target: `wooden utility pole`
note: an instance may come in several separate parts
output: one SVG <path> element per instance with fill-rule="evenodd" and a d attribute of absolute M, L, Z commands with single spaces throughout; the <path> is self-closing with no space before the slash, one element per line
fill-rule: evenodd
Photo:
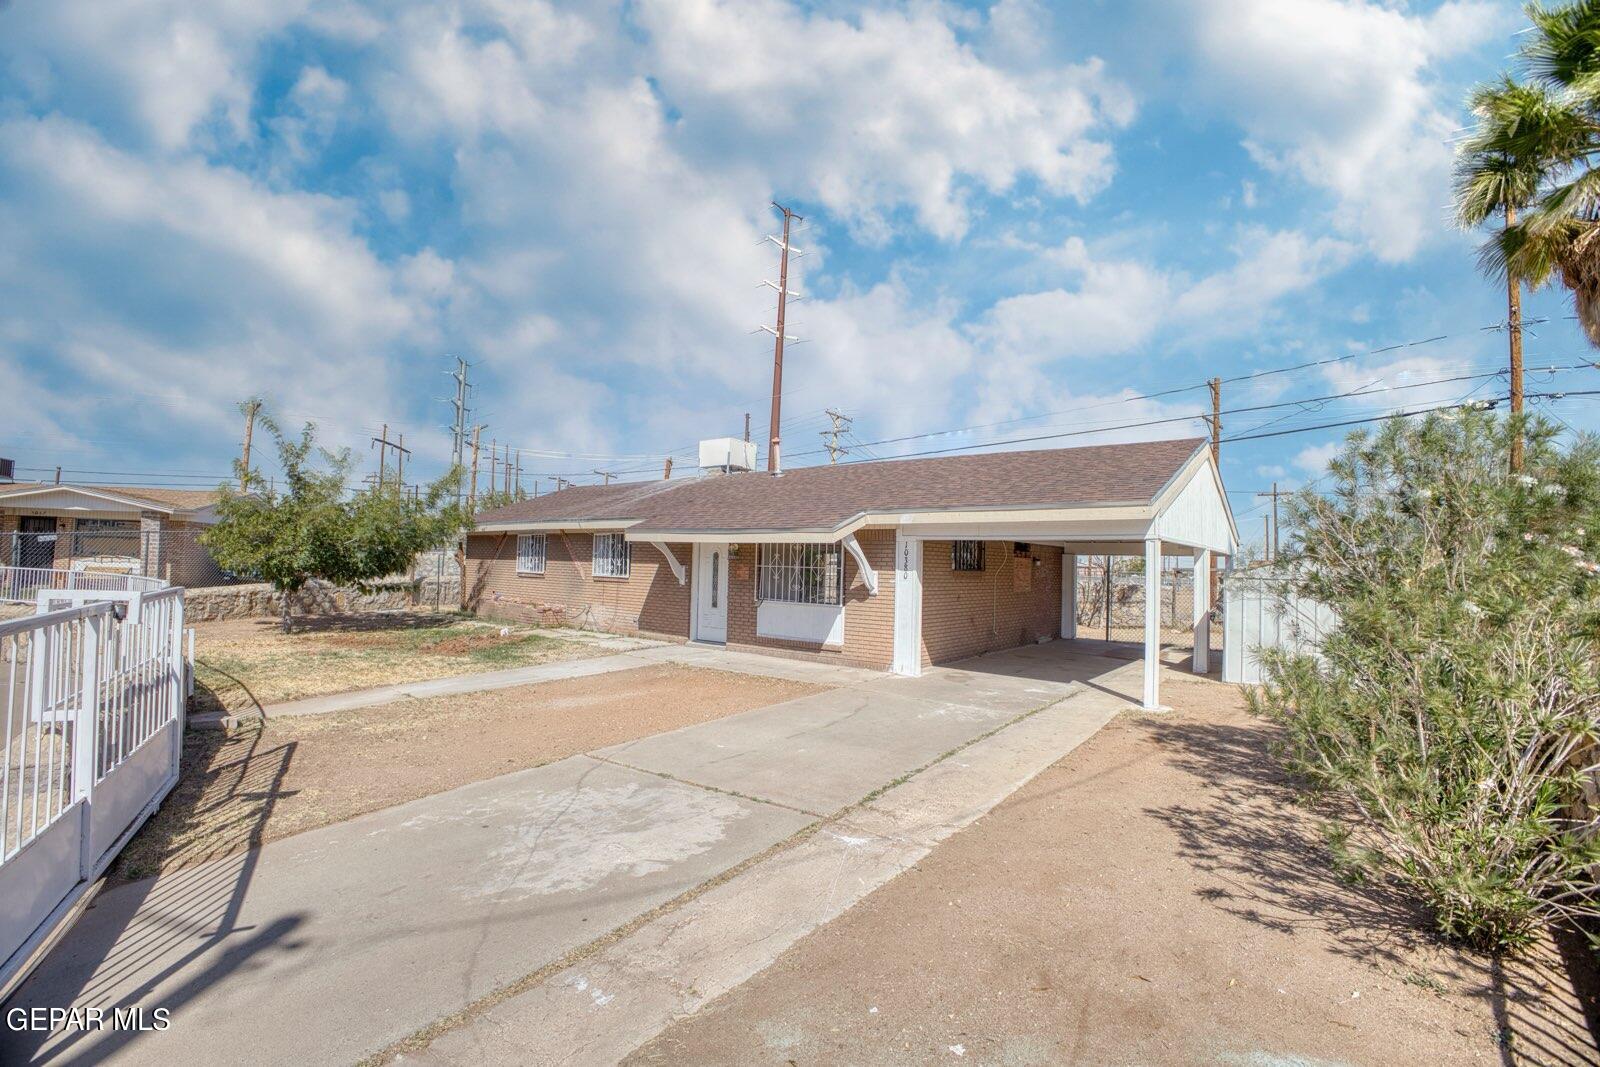
<path fill-rule="evenodd" d="M 481 429 L 482 425 L 474 426 L 472 437 L 471 456 L 471 481 L 468 498 L 468 516 L 475 514 L 478 482 L 478 471 Z"/>
<path fill-rule="evenodd" d="M 240 492 L 248 491 L 248 482 L 250 474 L 250 461 L 253 433 L 253 426 L 261 406 L 260 399 L 253 398 L 243 405 L 246 423 L 242 444 L 240 484 Z"/>
<path fill-rule="evenodd" d="M 1508 290 L 1509 378 L 1509 391 L 1510 413 L 1514 421 L 1523 414 L 1523 363 L 1520 282 L 1516 275 L 1508 270 L 1507 284 Z M 1512 472 L 1520 472 L 1523 466 L 1523 443 L 1521 430 L 1519 426 L 1513 433 L 1509 466 Z M 1515 207 L 1508 201 L 1504 209 L 1506 229 L 1516 224 Z"/>
<path fill-rule="evenodd" d="M 491 443 L 490 469 L 489 473 L 488 488 L 489 495 L 493 496 L 498 482 L 498 468 L 499 456 L 497 440 L 492 438 Z"/>
<path fill-rule="evenodd" d="M 613 472 L 605 471 L 596 469 L 591 472 L 593 473 L 602 476 L 604 480 L 603 484 L 608 485 L 612 477 L 618 476 Z"/>
<path fill-rule="evenodd" d="M 1212 407 L 1212 414 L 1209 421 L 1211 433 L 1211 452 L 1220 477 L 1220 391 L 1221 381 L 1220 377 L 1214 377 L 1208 382 Z M 1214 605 L 1219 602 L 1220 584 L 1220 574 L 1217 553 L 1209 553 L 1208 572 L 1208 581 L 1210 592 L 1209 603 Z"/>
<path fill-rule="evenodd" d="M 379 469 L 377 477 L 377 487 L 381 490 L 386 482 L 386 454 L 389 449 L 395 449 L 397 458 L 397 484 L 403 488 L 403 464 L 405 455 L 409 454 L 409 450 L 404 448 L 402 434 L 399 443 L 389 441 L 387 437 L 387 424 L 385 423 L 382 430 L 382 436 L 370 438 L 373 445 L 379 448 Z"/>
<path fill-rule="evenodd" d="M 503 464 L 503 494 L 509 498 L 511 494 L 512 470 L 512 447 L 508 444 Z"/>
<path fill-rule="evenodd" d="M 773 205 L 783 214 L 783 235 L 780 245 L 781 253 L 779 278 L 777 286 L 778 298 L 775 337 L 773 386 L 771 399 L 770 436 L 767 468 L 769 473 L 777 473 L 780 468 L 780 436 L 782 375 L 785 334 L 788 271 L 790 251 L 791 221 L 803 218 L 775 201 Z"/>
<path fill-rule="evenodd" d="M 673 460 L 670 456 L 665 459 L 663 476 L 663 480 L 670 480 L 673 466 Z"/>
<path fill-rule="evenodd" d="M 1277 483 L 1273 482 L 1270 492 L 1256 492 L 1257 497 L 1270 497 L 1272 501 L 1269 530 L 1270 546 L 1270 558 L 1274 560 L 1278 557 L 1280 544 L 1279 523 L 1279 498 L 1289 494 L 1280 492 Z"/>
<path fill-rule="evenodd" d="M 1208 382 L 1212 406 L 1212 414 L 1209 420 L 1211 435 L 1211 447 L 1214 461 L 1220 465 L 1220 432 L 1221 428 L 1220 413 L 1220 378 L 1214 377 Z"/>

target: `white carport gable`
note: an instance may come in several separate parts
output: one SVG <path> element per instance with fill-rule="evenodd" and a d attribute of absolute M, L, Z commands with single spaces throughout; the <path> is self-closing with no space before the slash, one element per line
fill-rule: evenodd
<path fill-rule="evenodd" d="M 912 644 L 920 633 L 920 581 L 921 541 L 965 538 L 1023 541 L 1061 547 L 1064 551 L 1061 629 L 1062 637 L 1075 637 L 1075 591 L 1072 586 L 1076 555 L 1137 556 L 1145 560 L 1146 604 L 1158 603 L 1162 556 L 1192 557 L 1197 573 L 1208 570 L 1212 555 L 1231 556 L 1238 547 L 1237 531 L 1217 467 L 1208 445 L 1199 445 L 1150 500 L 1109 502 L 1054 508 L 991 509 L 909 513 L 896 516 L 872 516 L 873 524 L 888 521 L 897 526 L 898 559 L 894 670 L 911 676 L 920 673 L 920 657 Z M 1159 708 L 1160 612 L 1145 612 L 1145 708 Z M 1208 667 L 1210 583 L 1198 579 L 1194 584 L 1195 668 L 1203 673 Z"/>

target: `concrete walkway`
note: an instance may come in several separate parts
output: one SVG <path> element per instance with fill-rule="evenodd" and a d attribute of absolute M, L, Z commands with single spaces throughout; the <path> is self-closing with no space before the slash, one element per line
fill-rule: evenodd
<path fill-rule="evenodd" d="M 787 945 L 885 881 L 1130 706 L 1140 666 L 1083 655 L 1059 643 L 992 656 L 911 680 L 698 647 L 671 646 L 690 661 L 727 668 L 742 662 L 765 673 L 829 671 L 840 688 L 479 783 L 269 844 L 260 850 L 105 892 L 6 1007 L 167 1008 L 173 1021 L 165 1032 L 99 1031 L 58 1033 L 46 1041 L 0 1030 L 0 1063 L 350 1063 L 435 1027 L 426 1056 L 443 1062 L 605 1062 L 631 1050 L 671 1019 L 760 969 Z"/>
<path fill-rule="evenodd" d="M 581 641 L 619 650 L 610 655 L 394 684 L 269 704 L 256 711 L 216 712 L 193 715 L 189 720 L 190 726 L 231 728 L 245 721 L 335 713 L 402 701 L 495 690 L 571 678 L 585 677 L 668 662 L 683 663 L 765 676 L 837 685 L 883 677 L 882 673 L 727 650 L 719 646 L 672 643 L 639 638 L 614 638 L 610 641 L 593 641 L 585 631 L 570 631 L 586 635 Z M 569 631 L 553 630 L 556 636 L 569 637 Z"/>

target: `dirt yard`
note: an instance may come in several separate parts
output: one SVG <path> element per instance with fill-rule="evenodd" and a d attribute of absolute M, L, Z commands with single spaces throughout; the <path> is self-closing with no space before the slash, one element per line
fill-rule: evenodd
<path fill-rule="evenodd" d="M 196 691 L 191 712 L 240 711 L 302 697 L 605 654 L 605 649 L 553 636 L 533 628 L 490 623 L 458 615 L 411 612 L 388 612 L 346 616 L 327 616 L 296 619 L 294 632 L 283 634 L 274 619 L 245 619 L 201 624 L 196 627 Z"/>
<path fill-rule="evenodd" d="M 187 733 L 181 781 L 157 814 L 119 857 L 111 878 L 118 883 L 228 855 L 280 838 L 483 779 L 539 765 L 593 749 L 807 695 L 827 687 L 783 680 L 668 664 L 487 692 L 396 703 L 339 714 L 286 717 L 231 732 L 197 729 Z"/>
<path fill-rule="evenodd" d="M 787 952 L 772 967 L 638 1051 L 630 1063 L 970 1063 L 993 1064 L 1126 1063 L 1266 1065 L 1352 1063 L 1590 1063 L 1600 1061 L 1584 1020 L 1596 1001 L 1574 992 L 1565 961 L 1583 950 L 1545 944 L 1531 958 L 1506 964 L 1445 949 L 1429 936 L 1420 918 L 1383 887 L 1352 888 L 1335 877 L 1315 825 L 1266 755 L 1270 728 L 1246 714 L 1234 690 L 1169 670 L 1161 691 L 1178 710 L 1166 715 L 1128 714 L 888 885 Z"/>

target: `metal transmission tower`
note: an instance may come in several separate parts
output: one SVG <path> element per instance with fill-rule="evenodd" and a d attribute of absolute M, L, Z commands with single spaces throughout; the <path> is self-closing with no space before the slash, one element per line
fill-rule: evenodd
<path fill-rule="evenodd" d="M 454 418 L 451 428 L 453 444 L 452 464 L 459 472 L 464 470 L 467 445 L 469 408 L 467 403 L 471 388 L 468 379 L 467 371 L 470 365 L 464 359 L 456 357 L 456 370 L 447 373 L 456 381 L 456 394 L 451 403 L 454 410 Z M 459 507 L 463 495 L 462 478 L 458 473 L 457 482 L 457 503 Z"/>
<path fill-rule="evenodd" d="M 763 284 L 777 291 L 777 311 L 775 327 L 762 326 L 761 329 L 772 334 L 775 339 L 773 385 L 771 405 L 768 469 L 769 473 L 778 473 L 780 466 L 780 429 L 783 353 L 785 342 L 799 340 L 785 335 L 786 309 L 788 297 L 799 295 L 788 290 L 788 272 L 791 249 L 798 255 L 803 255 L 802 251 L 790 248 L 791 222 L 804 221 L 802 217 L 782 205 L 773 202 L 773 206 L 783 214 L 783 227 L 782 238 L 769 234 L 766 239 L 779 247 L 781 251 L 779 278 L 777 282 L 764 281 Z"/>
<path fill-rule="evenodd" d="M 852 418 L 833 409 L 825 409 L 825 413 L 832 421 L 832 428 L 818 432 L 825 438 L 825 446 L 829 454 L 831 464 L 836 464 L 839 455 L 848 454 L 848 449 L 839 444 L 841 435 L 850 433 Z"/>

